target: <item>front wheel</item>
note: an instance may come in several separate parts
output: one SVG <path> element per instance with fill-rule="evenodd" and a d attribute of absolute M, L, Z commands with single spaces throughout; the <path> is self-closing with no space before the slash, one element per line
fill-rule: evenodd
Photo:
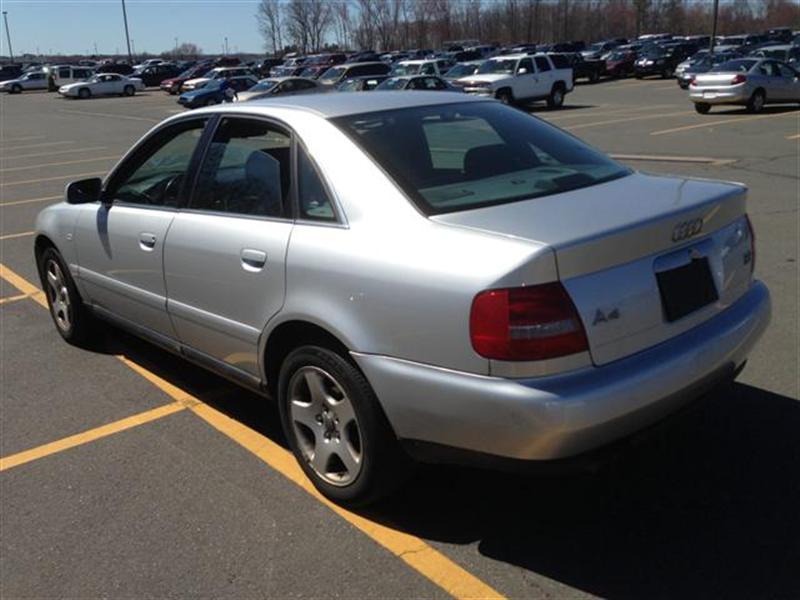
<path fill-rule="evenodd" d="M 509 105 L 514 105 L 514 99 L 512 94 L 510 90 L 504 90 L 506 89 L 498 91 L 495 97 L 499 100 L 504 104 Z"/>
<path fill-rule="evenodd" d="M 595 71 L 590 74 L 589 79 L 589 83 L 593 84 L 597 83 L 599 81 L 600 77 L 599 72 Z"/>
<path fill-rule="evenodd" d="M 11 93 L 18 94 L 22 92 L 22 88 L 20 85 L 16 84 L 11 87 Z"/>
<path fill-rule="evenodd" d="M 135 92 L 135 90 L 134 86 L 130 85 L 126 85 L 124 89 L 124 95 L 127 96 L 134 96 Z"/>
<path fill-rule="evenodd" d="M 695 103 L 695 109 L 697 113 L 702 114 L 706 114 L 710 112 L 711 106 L 710 104 L 706 103 Z"/>
<path fill-rule="evenodd" d="M 557 109 L 563 107 L 564 97 L 564 90 L 562 86 L 557 84 L 553 88 L 547 100 L 547 105 L 549 109 Z"/>
<path fill-rule="evenodd" d="M 91 91 L 87 88 L 81 88 L 78 93 L 79 98 L 84 99 L 88 99 L 91 95 Z"/>
<path fill-rule="evenodd" d="M 53 248 L 48 248 L 42 254 L 39 261 L 39 269 L 40 277 L 47 301 L 51 316 L 58 332 L 67 342 L 77 345 L 86 343 L 91 337 L 94 331 L 95 324 L 94 319 L 82 301 L 69 271 L 59 253 Z"/>
<path fill-rule="evenodd" d="M 403 453 L 371 387 L 362 373 L 345 356 L 326 348 L 308 345 L 300 347 L 289 354 L 281 367 L 278 385 L 279 405 L 284 432 L 291 448 L 302 469 L 319 491 L 333 501 L 351 505 L 365 505 L 387 495 L 399 486 L 408 474 L 410 461 Z"/>

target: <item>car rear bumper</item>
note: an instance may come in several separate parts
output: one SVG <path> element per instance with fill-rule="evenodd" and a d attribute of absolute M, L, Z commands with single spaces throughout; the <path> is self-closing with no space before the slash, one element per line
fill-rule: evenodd
<path fill-rule="evenodd" d="M 743 363 L 769 323 L 771 310 L 769 292 L 762 283 L 756 282 L 744 296 L 722 313 L 692 330 L 647 350 L 603 366 L 583 369 L 556 376 L 528 379 L 510 379 L 470 374 L 383 356 L 353 353 L 354 358 L 371 383 L 398 437 L 499 457 L 527 460 L 550 460 L 570 457 L 598 448 L 653 424 L 699 396 L 721 381 L 730 378 Z"/>
<path fill-rule="evenodd" d="M 746 104 L 750 97 L 744 84 L 738 86 L 731 86 L 727 88 L 716 88 L 712 89 L 696 88 L 690 88 L 689 98 L 694 102 L 698 103 L 713 104 Z"/>

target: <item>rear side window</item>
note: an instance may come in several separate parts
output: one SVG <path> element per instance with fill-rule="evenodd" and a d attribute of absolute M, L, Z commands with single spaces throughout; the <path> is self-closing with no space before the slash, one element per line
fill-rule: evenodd
<path fill-rule="evenodd" d="M 280 218 L 287 217 L 290 182 L 291 140 L 288 134 L 265 122 L 251 119 L 225 118 L 220 122 L 203 160 L 194 194 L 188 208 L 236 214 Z"/>
<path fill-rule="evenodd" d="M 340 117 L 332 120 L 383 167 L 421 211 L 428 215 L 465 210 L 555 194 L 598 184 L 628 175 L 630 171 L 600 153 L 553 127 L 520 111 L 492 102 L 481 102 L 417 107 Z"/>
<path fill-rule="evenodd" d="M 336 221 L 336 217 L 330 197 L 313 162 L 303 147 L 298 143 L 297 148 L 297 165 L 299 210 L 301 219 L 328 222 Z"/>
<path fill-rule="evenodd" d="M 71 73 L 69 67 L 63 67 L 58 69 L 58 76 L 61 78 L 70 78 Z"/>
<path fill-rule="evenodd" d="M 540 56 L 536 56 L 535 60 L 538 72 L 543 72 L 551 70 L 550 64 L 546 57 Z"/>

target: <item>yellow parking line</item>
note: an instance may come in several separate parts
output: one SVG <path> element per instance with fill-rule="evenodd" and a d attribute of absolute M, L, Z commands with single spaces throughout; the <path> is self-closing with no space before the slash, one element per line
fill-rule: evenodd
<path fill-rule="evenodd" d="M 114 155 L 110 156 L 105 156 L 87 159 L 82 159 L 76 160 L 27 166 L 4 168 L 6 169 L 0 169 L 0 173 L 3 173 L 15 171 L 29 170 L 68 165 L 84 163 L 105 161 L 119 158 L 119 155 Z"/>
<path fill-rule="evenodd" d="M 703 123 L 656 131 L 649 134 L 655 136 L 701 128 L 709 128 L 724 124 L 748 122 L 750 121 L 791 115 L 797 117 L 799 113 L 791 110 L 786 112 L 776 113 L 747 117 L 743 117 L 719 120 L 708 120 Z"/>
<path fill-rule="evenodd" d="M 0 236 L 0 241 L 25 237 L 31 236 L 36 233 L 33 231 L 25 231 L 27 232 L 22 232 L 10 234 L 7 234 Z"/>
<path fill-rule="evenodd" d="M 30 296 L 27 294 L 21 294 L 12 296 L 4 297 L 0 297 L 0 305 L 2 305 L 21 300 L 28 298 Z"/>
<path fill-rule="evenodd" d="M 571 130 L 580 129 L 605 125 L 620 123 L 626 123 L 632 121 L 654 119 L 656 119 L 673 116 L 691 115 L 695 114 L 694 112 L 681 112 L 646 115 L 601 121 L 592 123 L 585 123 L 572 126 L 568 126 L 563 129 Z"/>
<path fill-rule="evenodd" d="M 47 308 L 47 301 L 42 291 L 37 287 L 29 282 L 24 278 L 13 271 L 0 262 L 0 278 L 19 290 L 26 296 L 31 298 L 43 307 Z"/>
<path fill-rule="evenodd" d="M 46 178 L 39 178 L 30 180 L 18 181 L 0 184 L 0 187 L 9 187 L 17 185 L 23 185 L 41 182 L 77 178 L 104 175 L 106 171 L 95 172 L 72 174 Z"/>
<path fill-rule="evenodd" d="M 59 200 L 63 199 L 63 195 L 56 196 L 52 196 L 36 198 L 29 199 L 23 200 L 0 203 L 0 208 L 10 206 L 20 205 L 34 203 L 50 201 Z"/>
<path fill-rule="evenodd" d="M 39 147 L 57 145 L 72 144 L 76 142 L 70 141 L 58 141 L 56 142 L 46 142 L 21 146 L 17 146 L 13 148 L 5 148 L 7 149 L 16 151 L 22 149 L 32 148 Z"/>
<path fill-rule="evenodd" d="M 4 157 L 0 160 L 6 161 L 7 160 L 12 160 L 34 158 L 45 156 L 51 156 L 65 154 L 73 154 L 108 149 L 104 146 L 99 147 L 94 147 L 75 149 L 64 150 L 52 152 L 42 152 L 30 154 L 16 155 Z"/>
<path fill-rule="evenodd" d="M 787 141 L 788 140 L 791 140 L 800 139 L 800 134 L 798 134 L 794 135 L 786 136 Z"/>
<path fill-rule="evenodd" d="M 178 402 L 174 402 L 157 408 L 145 411 L 123 419 L 104 425 L 49 443 L 5 457 L 0 458 L 0 471 L 4 471 L 41 458 L 100 439 L 125 430 L 154 421 L 183 410 L 188 407 Z"/>
<path fill-rule="evenodd" d="M 119 360 L 177 401 L 174 405 L 168 405 L 174 412 L 187 408 L 210 425 L 236 442 L 319 501 L 377 543 L 388 550 L 430 581 L 457 599 L 504 598 L 501 594 L 418 537 L 393 529 L 345 509 L 329 501 L 320 494 L 306 477 L 291 453 L 268 438 L 209 406 L 185 391 L 124 356 L 116 356 Z M 0 276 L 22 291 L 39 290 L 0 263 Z M 14 455 L 3 460 L 8 461 L 20 455 Z M 141 417 L 143 413 L 130 418 Z M 153 411 L 168 409 L 164 407 Z"/>
<path fill-rule="evenodd" d="M 31 136 L 15 138 L 7 138 L 0 136 L 0 141 L 7 143 L 14 143 L 22 141 L 29 141 L 39 139 L 45 139 L 45 136 Z"/>
<path fill-rule="evenodd" d="M 126 115 L 82 111 L 66 110 L 59 110 L 56 112 L 63 113 L 97 117 L 105 117 L 117 119 L 144 121 L 155 123 L 158 123 L 162 120 L 149 118 Z"/>
<path fill-rule="evenodd" d="M 603 116 L 609 116 L 619 114 L 629 114 L 644 111 L 650 111 L 671 106 L 673 105 L 653 105 L 644 107 L 628 107 L 605 111 L 584 111 L 574 110 L 570 111 L 566 114 L 559 114 L 552 117 L 547 114 L 542 116 L 549 121 L 561 120 L 571 118 L 585 118 Z"/>

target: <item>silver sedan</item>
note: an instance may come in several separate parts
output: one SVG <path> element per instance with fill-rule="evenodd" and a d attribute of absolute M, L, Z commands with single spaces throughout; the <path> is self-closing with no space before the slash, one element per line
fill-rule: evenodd
<path fill-rule="evenodd" d="M 694 102 L 697 113 L 707 114 L 713 105 L 739 105 L 746 106 L 750 112 L 756 113 L 761 111 L 766 104 L 796 103 L 800 102 L 800 74 L 789 65 L 773 59 L 741 58 L 730 60 L 719 65 L 712 71 L 694 76 L 689 83 L 689 97 Z"/>
<path fill-rule="evenodd" d="M 35 255 L 57 331 L 69 342 L 83 344 L 94 334 L 97 318 L 113 322 L 192 361 L 276 399 L 287 439 L 305 473 L 323 493 L 339 503 L 364 504 L 388 493 L 401 483 L 413 460 L 495 463 L 549 460 L 576 456 L 628 435 L 673 412 L 713 386 L 736 375 L 769 322 L 770 305 L 768 289 L 753 278 L 754 241 L 745 209 L 746 189 L 737 184 L 640 174 L 624 167 L 552 125 L 496 101 L 440 92 L 376 92 L 368 94 L 315 94 L 218 106 L 166 119 L 132 148 L 104 180 L 90 179 L 69 184 L 64 202 L 43 209 L 36 222 Z"/>

